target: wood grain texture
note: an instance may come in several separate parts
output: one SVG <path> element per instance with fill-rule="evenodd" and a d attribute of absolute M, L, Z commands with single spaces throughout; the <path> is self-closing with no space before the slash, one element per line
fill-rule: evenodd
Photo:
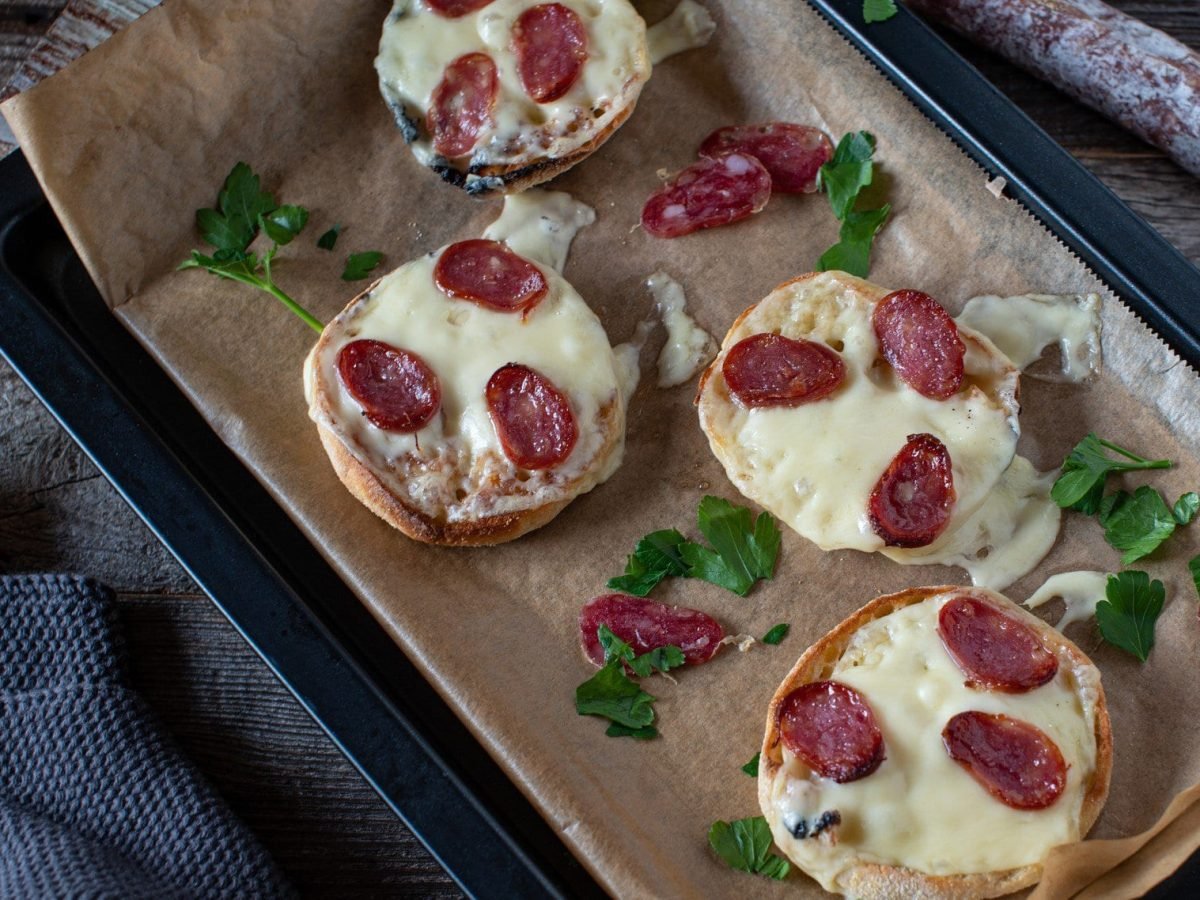
<path fill-rule="evenodd" d="M 133 681 L 190 757 L 257 834 L 305 896 L 455 896 L 454 886 L 222 617 L 6 365 L 0 362 L 0 571 L 63 569 L 90 573 L 117 587 L 131 652 Z M 1155 150 L 1006 63 L 951 36 L 950 41 L 1037 122 L 1195 262 L 1200 260 L 1200 181 L 1185 174 Z M 0 86 L 8 82 L 63 5 L 62 0 L 28 0 L 0 5 Z M 1113 4 L 1200 48 L 1200 5 L 1193 0 L 1118 2 Z M 143 0 L 75 0 L 72 10 L 108 4 L 150 3 Z"/>

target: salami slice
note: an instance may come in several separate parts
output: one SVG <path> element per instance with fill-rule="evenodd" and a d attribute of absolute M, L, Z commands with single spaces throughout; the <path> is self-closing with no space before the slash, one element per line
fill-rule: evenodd
<path fill-rule="evenodd" d="M 490 4 L 494 0 L 426 0 L 431 9 L 438 15 L 444 18 L 458 18 L 480 9 Z"/>
<path fill-rule="evenodd" d="M 752 408 L 775 407 L 792 407 L 824 398 L 834 391 L 845 379 L 845 366 L 840 356 L 827 345 L 807 340 L 798 340 L 771 333 L 761 333 L 745 338 L 729 350 L 722 364 L 722 373 L 732 396 L 744 406 Z"/>
<path fill-rule="evenodd" d="M 519 16 L 513 28 L 513 42 L 519 76 L 526 93 L 537 103 L 548 103 L 563 97 L 579 78 L 588 57 L 586 28 L 577 13 L 558 2 L 531 7 Z"/>
<path fill-rule="evenodd" d="M 1010 693 L 1027 692 L 1052 680 L 1058 669 L 1058 659 L 1044 644 L 1034 629 L 997 609 L 988 602 L 964 595 L 947 601 L 939 612 L 938 632 L 948 653 L 970 680 L 968 684 Z"/>
<path fill-rule="evenodd" d="M 343 385 L 362 408 L 365 416 L 372 424 L 384 430 L 412 434 L 428 425 L 440 408 L 441 390 L 438 378 L 420 356 L 381 341 L 362 339 L 347 344 L 338 352 L 337 369 Z"/>
<path fill-rule="evenodd" d="M 766 205 L 771 193 L 771 176 L 762 163 L 749 154 L 735 152 L 711 159 L 702 159 L 678 173 L 647 200 L 642 212 L 641 223 L 646 232 L 659 238 L 672 238 L 742 220 L 759 211 Z"/>
<path fill-rule="evenodd" d="M 757 158 L 771 174 L 773 193 L 810 193 L 816 189 L 817 175 L 822 165 L 832 158 L 833 148 L 829 138 L 819 129 L 786 122 L 772 122 L 761 124 L 730 126 L 718 129 L 708 136 L 700 146 L 699 153 L 700 157 L 716 157 L 729 152 L 741 152 Z"/>
<path fill-rule="evenodd" d="M 847 685 L 833 681 L 820 681 L 803 685 L 790 693 L 781 704 L 779 726 L 784 745 L 820 776 L 842 783 L 858 780 L 873 773 L 885 758 L 885 749 L 882 735 L 870 707 L 860 693 Z"/>
<path fill-rule="evenodd" d="M 633 648 L 638 655 L 663 646 L 674 645 L 680 648 L 688 665 L 705 663 L 719 651 L 725 631 L 716 620 L 704 613 L 690 608 L 669 605 L 623 594 L 606 594 L 594 598 L 583 607 L 579 616 L 580 636 L 585 655 L 598 666 L 604 664 L 604 652 L 597 635 L 598 627 L 604 625 Z"/>
<path fill-rule="evenodd" d="M 923 433 L 908 436 L 907 442 L 891 462 L 875 486 L 869 498 L 869 518 L 873 529 L 888 546 L 911 548 L 927 546 L 937 538 L 947 525 L 956 496 L 949 452 L 943 443 L 931 434 Z"/>
<path fill-rule="evenodd" d="M 487 382 L 486 399 L 490 415 L 505 453 L 514 464 L 525 469 L 535 470 L 548 469 L 563 462 L 570 454 L 578 438 L 577 422 L 566 397 L 547 377 L 524 365 L 509 363 L 497 370 Z"/>
<path fill-rule="evenodd" d="M 442 253 L 435 266 L 433 275 L 435 283 L 440 290 L 453 297 L 470 301 L 500 312 L 520 312 L 525 315 L 540 302 L 548 291 L 548 284 L 542 272 L 532 263 L 517 254 L 500 241 L 473 239 L 452 244 Z"/>
<path fill-rule="evenodd" d="M 944 746 L 950 757 L 964 767 L 975 780 L 994 797 L 1006 805 L 1020 810 L 1040 810 L 1051 806 L 1062 793 L 1066 785 L 1067 766 L 1059 749 L 1050 737 L 1032 724 L 1001 714 L 966 711 L 951 718 L 942 732 Z"/>
<path fill-rule="evenodd" d="M 494 61 L 486 54 L 475 52 L 458 57 L 446 67 L 442 79 L 433 92 L 428 121 L 434 149 L 445 157 L 454 158 L 467 154 L 475 147 L 480 135 L 490 122 L 498 90 L 498 73 Z"/>
<path fill-rule="evenodd" d="M 889 294 L 879 301 L 873 313 L 873 326 L 883 356 L 905 382 L 926 397 L 941 400 L 947 399 L 959 390 L 963 380 L 965 347 L 958 333 L 957 325 L 941 305 L 929 295 L 913 290 L 900 290 Z"/>

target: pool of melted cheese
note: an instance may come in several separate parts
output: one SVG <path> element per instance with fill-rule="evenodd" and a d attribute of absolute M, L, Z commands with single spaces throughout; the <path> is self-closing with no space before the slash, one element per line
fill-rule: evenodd
<path fill-rule="evenodd" d="M 1094 696 L 1089 686 L 1082 691 L 1068 657 L 1060 655 L 1058 672 L 1051 682 L 1023 695 L 974 690 L 964 686 L 964 676 L 944 648 L 936 631 L 938 610 L 954 594 L 944 594 L 904 608 L 860 628 L 829 677 L 856 688 L 869 702 L 884 738 L 886 758 L 872 775 L 843 785 L 818 777 L 784 747 L 783 767 L 771 786 L 769 819 L 775 841 L 827 889 L 836 891 L 839 873 L 861 862 L 903 866 L 936 875 L 979 873 L 1022 867 L 1040 861 L 1051 846 L 1080 839 L 1080 817 L 1087 777 L 1095 767 Z M 995 799 L 945 752 L 940 732 L 952 715 L 969 710 L 1006 714 L 1034 724 L 1054 740 L 1068 765 L 1066 788 L 1054 804 L 1042 811 L 1014 810 Z M 836 844 L 814 838 L 796 839 L 788 832 L 800 818 L 811 821 L 833 808 L 842 816 Z"/>
<path fill-rule="evenodd" d="M 645 23 L 628 0 L 556 0 L 579 14 L 588 34 L 588 57 L 579 79 L 561 99 L 538 104 L 524 90 L 517 69 L 517 57 L 511 48 L 513 25 L 522 13 L 542 0 L 496 0 L 481 9 L 455 19 L 441 18 L 420 0 L 397 0 L 385 23 L 375 64 L 382 94 L 393 111 L 402 110 L 416 130 L 400 122 L 418 160 L 424 164 L 446 163 L 435 151 L 423 122 L 434 92 L 449 62 L 467 53 L 484 52 L 497 65 L 499 85 L 491 126 L 483 131 L 470 157 L 470 165 L 525 164 L 542 157 L 564 157 L 605 129 L 627 104 L 624 98 L 633 83 L 644 82 L 650 75 Z"/>

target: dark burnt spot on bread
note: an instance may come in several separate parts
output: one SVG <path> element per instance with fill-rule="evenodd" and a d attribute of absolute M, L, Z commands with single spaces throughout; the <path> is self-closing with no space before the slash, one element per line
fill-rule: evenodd
<path fill-rule="evenodd" d="M 456 187 L 465 187 L 466 181 L 466 175 L 455 167 L 444 157 L 438 157 L 434 158 L 429 167 L 433 171 L 445 182 Z"/>
<path fill-rule="evenodd" d="M 389 104 L 396 123 L 406 143 L 410 145 L 417 141 L 420 137 L 420 119 L 409 114 L 407 109 L 403 103 L 397 102 Z"/>

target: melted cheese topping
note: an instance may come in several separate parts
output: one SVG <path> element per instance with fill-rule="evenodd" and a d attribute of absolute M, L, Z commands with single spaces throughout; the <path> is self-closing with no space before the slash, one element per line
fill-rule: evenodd
<path fill-rule="evenodd" d="M 1039 359 L 1046 347 L 1056 343 L 1061 351 L 1061 375 L 1035 374 L 1037 378 L 1080 383 L 1098 372 L 1101 360 L 1099 295 L 1048 295 L 1032 294 L 1004 298 L 990 295 L 970 299 L 957 319 L 958 323 L 984 334 L 1023 371 Z"/>
<path fill-rule="evenodd" d="M 647 29 L 647 42 L 651 65 L 657 65 L 669 57 L 685 51 L 706 46 L 717 26 L 706 8 L 693 0 L 682 0 L 668 17 Z"/>
<path fill-rule="evenodd" d="M 1055 626 L 1061 633 L 1070 624 L 1094 618 L 1097 603 L 1105 599 L 1109 573 L 1093 571 L 1076 571 L 1057 574 L 1050 578 L 1032 595 L 1023 603 L 1027 607 L 1034 610 L 1057 596 L 1065 602 L 1065 612 Z"/>
<path fill-rule="evenodd" d="M 681 285 L 664 272 L 659 271 L 650 276 L 646 283 L 654 298 L 656 310 L 667 332 L 666 342 L 658 357 L 658 387 L 663 388 L 675 387 L 688 381 L 715 356 L 717 349 L 716 341 L 686 313 L 686 298 Z"/>
<path fill-rule="evenodd" d="M 764 809 L 778 845 L 828 890 L 837 891 L 839 875 L 857 862 L 899 865 L 935 875 L 978 873 L 1014 868 L 1039 862 L 1053 845 L 1079 840 L 1082 802 L 1096 762 L 1094 727 L 1096 682 L 1081 683 L 1069 656 L 1060 650 L 1058 672 L 1051 682 L 1023 695 L 967 689 L 964 676 L 944 648 L 936 632 L 938 610 L 952 595 L 935 596 L 865 625 L 856 634 L 829 677 L 856 688 L 870 704 L 884 738 L 886 758 L 873 775 L 843 785 L 818 777 L 784 747 L 782 767 L 764 796 Z M 1037 726 L 1055 742 L 1068 765 L 1066 789 L 1048 809 L 1035 811 L 1014 810 L 995 799 L 945 752 L 940 732 L 952 716 L 968 710 L 1008 714 Z M 795 839 L 789 831 L 802 819 L 810 821 L 835 808 L 842 816 L 836 844 L 821 838 Z"/>
<path fill-rule="evenodd" d="M 965 361 L 968 386 L 947 401 L 926 398 L 902 382 L 882 363 L 871 321 L 872 305 L 888 292 L 864 281 L 842 275 L 811 277 L 779 289 L 750 312 L 725 339 L 724 349 L 760 331 L 825 342 L 838 350 L 847 369 L 844 383 L 826 399 L 791 408 L 746 409 L 731 398 L 720 371 L 721 357 L 715 363 L 701 402 L 701 418 L 713 449 L 738 488 L 823 549 L 849 548 L 873 552 L 885 547 L 868 520 L 868 498 L 880 477 L 911 434 L 926 432 L 937 436 L 949 450 L 957 498 L 948 530 L 954 530 L 982 505 L 1014 457 L 1018 431 L 1015 418 L 978 385 L 990 386 L 1003 377 L 1006 360 L 978 335 L 961 328 L 969 348 Z M 893 551 L 892 558 L 907 563 L 906 553 Z"/>
<path fill-rule="evenodd" d="M 578 14 L 587 30 L 588 58 L 579 79 L 562 98 L 541 105 L 527 95 L 519 77 L 511 33 L 520 14 L 541 0 L 496 0 L 479 10 L 455 19 L 442 18 L 419 0 L 397 0 L 384 26 L 375 66 L 383 94 L 420 163 L 451 165 L 436 153 L 423 122 L 447 65 L 464 54 L 483 51 L 497 64 L 499 86 L 490 126 L 483 131 L 468 161 L 455 161 L 456 168 L 527 163 L 536 159 L 565 157 L 605 128 L 635 97 L 649 74 L 645 23 L 627 0 L 557 0 Z M 468 185 L 478 177 L 469 174 Z"/>

